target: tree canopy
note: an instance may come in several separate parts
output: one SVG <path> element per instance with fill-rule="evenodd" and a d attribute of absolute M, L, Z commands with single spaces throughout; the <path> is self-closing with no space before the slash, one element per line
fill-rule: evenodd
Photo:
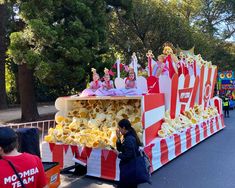
<path fill-rule="evenodd" d="M 162 53 L 162 45 L 167 41 L 172 42 L 176 47 L 178 46 L 184 49 L 195 47 L 195 54 L 200 53 L 205 59 L 209 60 L 218 65 L 220 70 L 229 69 L 234 69 L 235 51 L 234 43 L 235 27 L 235 2 L 232 0 L 172 0 L 168 1 L 164 0 L 97 0 L 93 1 L 81 0 L 45 0 L 41 1 L 29 0 L 10 0 L 6 1 L 0 1 L 12 11 L 13 6 L 19 8 L 18 16 L 19 20 L 13 20 L 13 13 L 7 20 L 18 25 L 12 29 L 8 27 L 6 31 L 9 32 L 4 36 L 9 36 L 8 56 L 10 61 L 14 62 L 17 66 L 26 65 L 33 73 L 33 82 L 36 89 L 36 96 L 39 101 L 45 96 L 55 96 L 43 100 L 51 100 L 58 96 L 72 94 L 84 89 L 90 78 L 90 71 L 92 67 L 96 68 L 98 72 L 103 72 L 104 67 L 110 67 L 115 61 L 115 57 L 117 53 L 121 54 L 125 62 L 129 61 L 132 52 L 136 52 L 140 63 L 144 68 L 146 60 L 145 54 L 149 49 L 153 50 L 155 55 Z M 17 68 L 12 68 L 11 71 L 19 76 Z M 13 75 L 6 78 L 15 79 Z"/>

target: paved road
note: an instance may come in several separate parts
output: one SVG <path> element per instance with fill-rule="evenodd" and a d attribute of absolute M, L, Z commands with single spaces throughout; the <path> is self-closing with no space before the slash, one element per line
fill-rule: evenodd
<path fill-rule="evenodd" d="M 21 117 L 21 109 L 19 108 L 11 108 L 4 110 L 0 110 L 0 124 L 3 123 L 1 124 L 8 122 L 9 122 L 20 119 Z M 39 105 L 38 107 L 38 111 L 40 115 L 42 115 L 55 114 L 57 111 L 54 106 L 55 105 Z"/>
<path fill-rule="evenodd" d="M 153 185 L 144 184 L 139 186 L 139 188 L 209 188 L 235 188 L 235 110 L 230 112 L 230 118 L 225 118 L 226 128 L 209 138 L 202 142 L 185 153 L 161 168 L 155 172 L 152 176 Z M 81 177 L 76 179 L 72 178 L 66 178 L 63 183 L 61 187 L 76 188 L 111 188 L 115 187 L 113 182 L 106 181 L 95 178 L 87 177 Z"/>

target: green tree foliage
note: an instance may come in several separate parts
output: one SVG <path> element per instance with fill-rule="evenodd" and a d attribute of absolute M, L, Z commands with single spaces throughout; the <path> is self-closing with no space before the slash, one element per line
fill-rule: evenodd
<path fill-rule="evenodd" d="M 20 11 L 19 15 L 25 24 L 25 28 L 19 32 L 11 33 L 11 44 L 9 50 L 9 54 L 17 64 L 27 63 L 28 66 L 35 71 L 36 77 L 42 82 L 52 87 L 58 88 L 60 94 L 69 94 L 70 91 L 81 89 L 81 86 L 85 86 L 85 82 L 90 72 L 91 67 L 95 67 L 99 69 L 103 69 L 105 64 L 105 55 L 108 49 L 108 46 L 106 42 L 106 3 L 101 0 L 94 1 L 78 0 L 70 0 L 60 1 L 47 0 L 43 1 L 19 1 Z"/>
<path fill-rule="evenodd" d="M 4 4 L 0 4 L 0 41 L 0 109 L 6 108 L 7 106 L 6 88 L 5 75 L 5 66 L 7 45 L 6 32 L 7 34 L 6 30 L 7 14 L 7 6 Z"/>
<path fill-rule="evenodd" d="M 177 11 L 171 11 L 164 1 L 157 1 L 149 0 L 151 1 L 141 0 L 133 0 L 133 6 L 132 13 L 130 18 L 123 17 L 122 12 L 118 9 L 111 14 L 113 19 L 109 26 L 110 26 L 110 42 L 115 44 L 115 48 L 125 53 L 130 56 L 133 51 L 138 51 L 139 57 L 142 61 L 146 60 L 145 54 L 148 49 L 152 49 L 155 54 L 162 54 L 162 46 L 166 41 L 170 41 L 176 45 L 186 49 L 195 46 L 199 54 L 200 52 L 204 56 L 210 57 L 211 53 L 210 46 L 212 45 L 206 40 L 206 37 L 201 35 L 201 34 L 197 29 L 190 27 L 187 20 L 179 15 Z"/>
<path fill-rule="evenodd" d="M 23 1 L 20 0 L 16 1 L 8 1 L 10 7 L 16 2 L 20 9 L 19 15 L 21 21 L 15 22 L 17 26 L 13 28 L 15 32 L 11 34 L 11 43 L 9 49 L 9 55 L 13 61 L 19 65 L 27 64 L 34 74 L 34 85 L 36 88 L 37 99 L 41 101 L 54 100 L 57 96 L 73 94 L 84 88 L 89 80 L 91 67 L 97 68 L 98 72 L 102 72 L 105 66 L 109 67 L 115 61 L 114 57 L 116 53 L 123 54 L 125 60 L 129 60 L 132 52 L 136 52 L 139 59 L 143 66 L 146 61 L 145 53 L 150 49 L 157 55 L 162 53 L 162 44 L 167 41 L 172 42 L 176 47 L 178 46 L 184 49 L 188 49 L 195 46 L 195 54 L 200 53 L 207 60 L 212 60 L 214 64 L 218 64 L 220 69 L 232 69 L 235 55 L 234 52 L 234 46 L 229 42 L 224 42 L 225 39 L 231 39 L 235 32 L 234 25 L 234 20 L 235 2 L 232 0 L 180 0 L 98 0 L 94 1 L 80 0 L 45 0 L 41 1 L 29 0 Z"/>
<path fill-rule="evenodd" d="M 199 13 L 202 8 L 202 0 L 180 0 L 182 1 L 176 0 L 171 0 L 170 2 L 169 0 L 167 6 L 170 7 L 168 6 L 172 7 L 170 9 L 178 15 L 184 19 L 188 22 L 191 23 Z"/>
<path fill-rule="evenodd" d="M 235 32 L 235 4 L 234 0 L 202 0 L 202 4 L 201 9 L 197 16 L 195 23 L 196 25 L 200 27 L 201 31 L 208 34 L 212 37 L 218 37 L 224 39 L 230 38 Z"/>
<path fill-rule="evenodd" d="M 226 64 L 221 64 L 222 59 L 223 60 L 230 63 L 234 56 L 230 52 L 227 47 L 229 43 L 223 41 L 221 38 L 219 39 L 208 31 L 203 31 L 201 26 L 198 25 L 198 18 L 202 15 L 202 12 L 206 7 L 204 0 L 198 0 L 194 1 L 190 0 L 175 1 L 177 0 L 168 1 L 160 0 L 156 1 L 152 0 L 147 1 L 145 0 L 133 0 L 131 15 L 130 17 L 123 16 L 123 11 L 119 9 L 115 9 L 112 13 L 112 20 L 110 21 L 109 28 L 110 33 L 109 38 L 111 44 L 112 42 L 115 49 L 124 53 L 126 57 L 130 57 L 133 51 L 138 52 L 139 59 L 144 63 L 146 60 L 145 54 L 148 49 L 152 49 L 155 55 L 162 53 L 162 46 L 164 42 L 168 41 L 172 42 L 175 46 L 178 46 L 184 49 L 188 49 L 195 46 L 195 52 L 196 54 L 200 53 L 204 59 L 213 61 L 213 64 L 217 64 L 223 66 Z M 217 20 L 219 24 L 224 24 L 227 19 L 222 20 L 223 14 L 218 13 L 221 20 Z M 231 63 L 225 66 L 230 69 L 233 68 Z M 222 12 L 231 12 L 232 9 L 228 8 Z M 201 21 L 206 20 L 205 15 L 203 19 L 201 16 Z M 220 56 L 218 56 L 217 50 L 220 51 Z M 219 25 L 214 25 L 215 29 Z M 203 27 L 207 27 L 205 23 Z M 213 15 L 213 12 L 209 13 Z M 218 1 L 213 1 L 214 3 Z"/>

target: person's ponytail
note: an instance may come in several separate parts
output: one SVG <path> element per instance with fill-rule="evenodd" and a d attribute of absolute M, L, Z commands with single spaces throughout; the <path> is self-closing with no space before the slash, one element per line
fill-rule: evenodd
<path fill-rule="evenodd" d="M 134 128 L 132 126 L 129 131 L 131 132 L 136 139 L 136 141 L 138 146 L 142 146 L 142 144 Z"/>
<path fill-rule="evenodd" d="M 142 144 L 135 130 L 131 125 L 130 121 L 127 119 L 124 119 L 120 120 L 118 124 L 121 128 L 125 127 L 125 129 L 131 132 L 131 133 L 135 138 L 138 146 L 142 146 Z"/>

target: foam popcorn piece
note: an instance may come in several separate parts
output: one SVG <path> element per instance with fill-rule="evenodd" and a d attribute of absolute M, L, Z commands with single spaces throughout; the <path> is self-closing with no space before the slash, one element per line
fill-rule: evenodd
<path fill-rule="evenodd" d="M 113 101 L 109 100 L 78 100 L 73 102 L 69 111 L 66 116 L 59 115 L 55 117 L 57 124 L 55 128 L 49 130 L 49 135 L 45 136 L 45 141 L 54 143 L 59 142 L 71 145 L 77 145 L 95 148 L 105 148 L 116 147 L 116 132 L 118 124 L 118 121 L 124 118 L 128 118 L 131 122 L 134 129 L 136 130 L 137 134 L 141 141 L 143 136 L 143 131 L 141 119 L 141 105 L 140 100 L 132 99 L 124 100 L 117 100 Z"/>

